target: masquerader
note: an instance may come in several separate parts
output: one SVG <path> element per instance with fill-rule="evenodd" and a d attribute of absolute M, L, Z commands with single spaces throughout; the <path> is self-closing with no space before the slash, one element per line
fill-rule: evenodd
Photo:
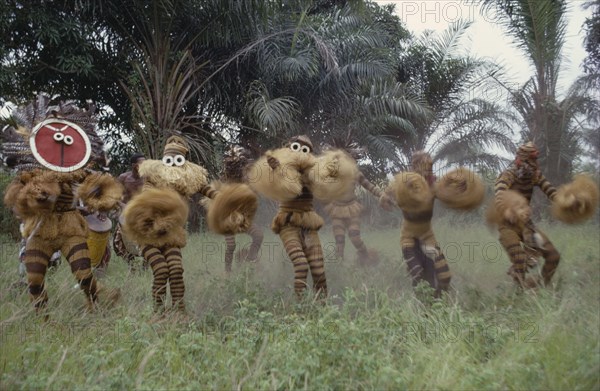
<path fill-rule="evenodd" d="M 181 249 L 186 245 L 186 232 L 185 227 L 188 216 L 188 202 L 192 195 L 199 193 L 213 200 L 208 212 L 209 227 L 211 217 L 227 228 L 217 233 L 235 233 L 247 229 L 251 222 L 253 211 L 245 206 L 241 208 L 232 207 L 227 201 L 238 196 L 240 192 L 217 191 L 208 182 L 206 169 L 185 159 L 189 149 L 187 142 L 179 136 L 172 136 L 167 139 L 162 160 L 145 160 L 140 164 L 139 172 L 144 181 L 143 189 L 127 204 L 123 213 L 124 221 L 124 233 L 141 247 L 142 254 L 152 269 L 153 275 L 152 293 L 155 313 L 162 314 L 165 309 L 165 300 L 168 286 L 170 288 L 172 307 L 181 313 L 185 313 L 183 269 Z M 246 185 L 240 186 L 241 191 L 246 190 L 256 199 L 255 194 Z M 249 214 L 241 213 L 241 209 Z"/>
<path fill-rule="evenodd" d="M 431 224 L 435 199 L 437 198 L 450 208 L 469 210 L 479 206 L 483 200 L 484 194 L 483 182 L 476 174 L 464 168 L 454 170 L 445 175 L 436 183 L 436 178 L 433 172 L 433 161 L 430 155 L 424 151 L 418 151 L 413 153 L 411 161 L 413 172 L 400 172 L 395 177 L 393 183 L 387 191 L 394 191 L 398 205 L 402 210 L 403 217 L 400 240 L 404 259 L 414 287 L 424 280 L 435 290 L 435 296 L 439 297 L 443 291 L 447 291 L 450 287 L 451 273 L 447 262 L 434 235 Z"/>
<path fill-rule="evenodd" d="M 500 242 L 508 254 L 512 264 L 508 272 L 518 286 L 524 288 L 534 288 L 541 284 L 548 285 L 556 271 L 560 260 L 560 254 L 545 234 L 534 225 L 531 216 L 530 203 L 534 187 L 538 186 L 552 202 L 552 211 L 556 218 L 568 223 L 577 223 L 592 216 L 598 204 L 598 189 L 596 184 L 587 176 L 578 176 L 572 183 L 561 186 L 558 192 L 540 171 L 537 159 L 539 153 L 532 141 L 519 146 L 514 162 L 500 174 L 495 183 L 495 196 L 493 204 L 488 208 L 487 222 L 498 225 Z M 537 264 L 536 258 L 542 255 L 545 261 L 541 271 L 542 282 L 537 276 L 527 276 L 528 270 Z"/>
<path fill-rule="evenodd" d="M 355 187 L 353 186 L 344 194 L 338 199 L 326 205 L 324 209 L 328 214 L 331 220 L 336 246 L 336 257 L 344 259 L 344 253 L 346 230 L 351 241 L 357 251 L 357 259 L 360 265 L 370 265 L 378 263 L 378 256 L 376 251 L 367 248 L 361 237 L 360 232 L 361 215 L 363 211 L 363 207 L 355 195 Z M 393 206 L 393 200 L 368 180 L 360 170 L 357 170 L 356 183 L 361 186 L 372 194 L 379 200 L 379 204 L 386 210 L 391 210 Z M 363 150 L 356 145 L 351 145 L 348 147 L 344 148 L 354 160 L 359 160 L 362 156 Z"/>
<path fill-rule="evenodd" d="M 89 308 L 93 307 L 99 292 L 95 278 L 92 272 L 88 248 L 86 241 L 88 230 L 86 222 L 76 208 L 76 201 L 81 198 L 89 210 L 105 213 L 116 207 L 122 194 L 122 188 L 110 175 L 93 172 L 87 168 L 88 163 L 101 158 L 103 144 L 95 131 L 94 107 L 84 110 L 77 108 L 73 101 L 61 102 L 56 106 L 48 106 L 49 98 L 41 93 L 35 102 L 15 110 L 11 120 L 16 126 L 16 132 L 22 136 L 22 140 L 3 144 L 4 155 L 14 155 L 17 160 L 16 168 L 20 173 L 6 190 L 4 201 L 24 223 L 24 235 L 26 242 L 24 258 L 27 274 L 30 297 L 37 309 L 44 307 L 48 299 L 44 282 L 49 260 L 55 251 L 60 250 L 70 264 L 72 271 L 85 295 Z M 117 292 L 111 291 L 111 299 L 116 298 Z"/>
<path fill-rule="evenodd" d="M 227 152 L 223 160 L 224 166 L 223 172 L 221 180 L 226 183 L 242 183 L 247 182 L 247 169 L 252 162 L 250 151 L 238 145 L 233 145 Z M 240 260 L 243 256 L 246 262 L 257 262 L 260 248 L 264 237 L 263 230 L 253 222 L 246 233 L 250 236 L 252 241 L 247 251 L 240 251 Z M 225 258 L 225 268 L 226 272 L 231 272 L 232 268 L 232 263 L 236 246 L 235 235 L 227 234 L 225 236 L 226 245 Z"/>
<path fill-rule="evenodd" d="M 272 223 L 272 231 L 279 235 L 288 256 L 293 264 L 294 272 L 294 290 L 298 299 L 301 299 L 307 287 L 307 277 L 310 269 L 316 298 L 323 299 L 327 297 L 327 287 L 322 248 L 318 233 L 324 222 L 313 208 L 313 196 L 326 202 L 330 202 L 344 194 L 353 186 L 357 168 L 354 161 L 343 151 L 330 151 L 317 158 L 313 153 L 313 144 L 306 135 L 291 138 L 285 147 L 266 152 L 252 167 L 249 176 L 251 185 L 260 193 L 279 202 L 279 210 Z"/>

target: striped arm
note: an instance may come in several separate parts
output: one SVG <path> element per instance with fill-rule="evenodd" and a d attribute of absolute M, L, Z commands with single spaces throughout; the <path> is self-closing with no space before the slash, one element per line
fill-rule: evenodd
<path fill-rule="evenodd" d="M 536 184 L 546 195 L 551 201 L 555 199 L 554 198 L 556 194 L 556 188 L 546 179 L 544 175 L 540 173 Z"/>
<path fill-rule="evenodd" d="M 495 201 L 495 205 L 498 210 L 504 210 L 506 206 L 502 205 L 502 200 L 498 196 L 502 191 L 510 190 L 515 180 L 516 174 L 514 171 L 514 168 L 509 168 L 501 173 L 497 179 L 495 183 L 494 189 Z"/>
<path fill-rule="evenodd" d="M 358 177 L 357 180 L 360 185 L 374 195 L 375 197 L 380 198 L 382 194 L 382 192 L 372 183 L 365 177 L 363 173 L 359 171 Z"/>
<path fill-rule="evenodd" d="M 214 199 L 219 193 L 219 191 L 209 184 L 202 186 L 199 191 L 199 193 L 206 197 L 210 199 Z"/>

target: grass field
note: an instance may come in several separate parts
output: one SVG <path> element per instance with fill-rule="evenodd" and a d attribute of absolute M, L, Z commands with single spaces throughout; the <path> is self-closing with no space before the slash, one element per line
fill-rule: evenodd
<path fill-rule="evenodd" d="M 460 225 L 444 219 L 434 229 L 454 273 L 452 294 L 442 300 L 433 300 L 424 292 L 413 293 L 400 252 L 398 229 L 363 232 L 364 242 L 380 251 L 381 263 L 373 268 L 356 267 L 353 248 L 347 239 L 348 260 L 333 260 L 333 238 L 328 226 L 320 233 L 327 257 L 326 270 L 331 294 L 327 305 L 312 304 L 310 296 L 301 304 L 294 300 L 292 285 L 293 272 L 278 238 L 267 232 L 259 265 L 234 264 L 234 274 L 225 276 L 223 261 L 224 240 L 216 235 L 192 235 L 184 252 L 186 302 L 192 321 L 183 323 L 172 320 L 151 324 L 151 273 L 129 275 L 123 261 L 113 256 L 104 283 L 121 289 L 124 297 L 112 308 L 101 307 L 94 313 L 85 313 L 83 293 L 73 288 L 75 281 L 65 263 L 47 276 L 49 321 L 44 321 L 32 311 L 25 289 L 12 285 L 17 279 L 17 246 L 11 243 L 4 244 L 0 264 L 0 389 L 84 389 L 88 390 L 131 389 L 519 389 L 600 390 L 600 230 L 597 224 L 574 226 L 540 224 L 563 255 L 553 287 L 519 294 L 506 274 L 509 263 L 494 234 L 482 225 Z M 238 247 L 249 242 L 246 236 L 238 236 Z"/>

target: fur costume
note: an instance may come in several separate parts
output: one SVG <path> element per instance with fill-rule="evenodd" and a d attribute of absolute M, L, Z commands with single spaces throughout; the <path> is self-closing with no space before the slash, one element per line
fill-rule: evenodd
<path fill-rule="evenodd" d="M 40 94 L 34 103 L 16 109 L 12 116 L 12 122 L 23 139 L 2 144 L 3 154 L 13 159 L 16 168 L 20 173 L 7 189 L 4 201 L 24 223 L 24 234 L 27 239 L 25 251 L 25 262 L 31 299 L 37 308 L 44 307 L 48 298 L 44 283 L 48 263 L 53 253 L 60 250 L 70 264 L 72 270 L 91 307 L 96 300 L 98 289 L 92 270 L 86 239 L 88 235 L 87 223 L 76 208 L 78 198 L 92 211 L 107 212 L 115 207 L 122 194 L 122 187 L 108 175 L 91 171 L 87 167 L 104 158 L 102 143 L 95 131 L 94 107 L 87 110 L 78 109 L 71 101 L 61 102 L 56 106 L 49 106 L 49 98 Z"/>
<path fill-rule="evenodd" d="M 141 255 L 139 247 L 131 240 L 123 234 L 122 221 L 122 213 L 119 217 L 113 236 L 113 247 L 116 255 L 125 260 L 129 267 L 129 272 L 134 272 L 138 269 L 135 261 L 137 257 Z M 143 154 L 137 153 L 130 157 L 131 171 L 124 172 L 116 179 L 124 186 L 124 194 L 122 200 L 123 206 L 129 202 L 133 196 L 139 192 L 144 184 L 143 179 L 139 174 L 139 164 L 146 159 Z M 143 270 L 147 270 L 148 266 L 144 259 L 142 263 Z"/>
<path fill-rule="evenodd" d="M 483 187 L 481 179 L 475 174 L 466 169 L 462 168 L 452 171 L 443 177 L 436 183 L 436 179 L 433 173 L 433 161 L 428 153 L 421 151 L 416 151 L 412 157 L 413 172 L 402 172 L 396 175 L 387 192 L 394 193 L 398 206 L 402 209 L 403 217 L 400 239 L 403 255 L 414 287 L 424 280 L 434 289 L 436 297 L 450 288 L 451 274 L 448 264 L 434 235 L 431 223 L 435 199 L 438 198 L 448 206 L 456 209 L 465 210 L 474 208 L 480 205 L 483 198 Z M 465 194 L 473 189 L 477 190 L 475 194 Z"/>
<path fill-rule="evenodd" d="M 544 176 L 539 169 L 537 162 L 538 151 L 532 142 L 528 142 L 518 148 L 517 155 L 514 162 L 504 171 L 498 177 L 495 184 L 495 197 L 492 205 L 488 211 L 488 221 L 497 224 L 500 236 L 499 241 L 507 252 L 512 264 L 508 273 L 519 287 L 533 287 L 538 285 L 537 277 L 525 277 L 533 254 L 540 254 L 544 257 L 545 261 L 541 272 L 544 284 L 549 284 L 558 266 L 560 259 L 560 255 L 547 236 L 536 227 L 531 220 L 531 213 L 528 208 L 530 203 L 534 187 L 538 186 L 550 200 L 554 200 L 557 194 L 556 190 Z M 510 192 L 517 192 L 521 197 L 516 196 Z"/>
<path fill-rule="evenodd" d="M 185 140 L 177 136 L 172 136 L 167 139 L 162 160 L 144 160 L 139 167 L 139 173 L 145 179 L 141 192 L 137 193 L 125 207 L 123 228 L 126 236 L 138 244 L 141 248 L 142 255 L 151 267 L 153 274 L 152 292 L 155 311 L 161 313 L 165 308 L 165 300 L 168 286 L 172 297 L 172 306 L 178 310 L 185 311 L 184 296 L 185 291 L 181 250 L 186 244 L 186 235 L 185 226 L 188 215 L 188 201 L 191 196 L 198 193 L 214 200 L 216 212 L 226 223 L 227 229 L 239 231 L 239 226 L 249 225 L 253 216 L 244 213 L 252 213 L 251 208 L 232 208 L 230 200 L 231 196 L 239 198 L 240 193 L 230 194 L 218 191 L 208 183 L 207 172 L 204 168 L 186 160 L 188 146 Z M 216 208 L 226 208 L 225 212 Z"/>
<path fill-rule="evenodd" d="M 360 226 L 363 207 L 356 197 L 355 188 L 357 184 L 369 191 L 383 203 L 383 198 L 389 198 L 368 180 L 359 169 L 353 156 L 342 150 L 329 150 L 318 158 L 318 162 L 323 162 L 316 167 L 334 166 L 329 170 L 339 172 L 338 176 L 332 181 L 325 177 L 321 178 L 320 182 L 330 186 L 322 186 L 328 194 L 321 194 L 315 191 L 315 197 L 322 200 L 328 195 L 333 201 L 327 204 L 324 209 L 331 219 L 336 245 L 336 256 L 343 259 L 344 254 L 346 231 L 357 252 L 357 259 L 360 265 L 370 265 L 378 263 L 378 253 L 373 250 L 368 250 L 360 235 Z M 325 169 L 320 169 L 318 173 L 324 173 Z"/>
<path fill-rule="evenodd" d="M 232 221 L 224 220 L 214 211 L 219 210 L 225 210 L 241 208 L 241 212 L 236 214 L 239 221 L 240 215 L 255 214 L 258 205 L 258 201 L 253 191 L 246 186 L 240 184 L 247 181 L 247 171 L 252 161 L 250 153 L 247 149 L 237 145 L 232 145 L 223 158 L 224 167 L 221 179 L 225 184 L 216 189 L 227 193 L 231 192 L 237 195 L 230 206 L 208 207 L 209 212 L 207 217 L 209 228 L 214 231 L 223 233 L 225 237 L 226 248 L 225 253 L 225 272 L 231 272 L 236 246 L 235 234 L 237 230 L 231 229 Z M 247 248 L 242 249 L 238 255 L 239 260 L 243 258 L 246 262 L 258 262 L 259 252 L 264 236 L 262 228 L 253 223 L 249 226 L 246 224 L 242 227 L 243 231 L 252 238 L 251 245 Z"/>
<path fill-rule="evenodd" d="M 570 224 L 582 222 L 593 216 L 598 205 L 599 199 L 599 193 L 598 186 L 588 175 L 580 174 L 570 183 L 563 185 L 558 189 L 552 205 L 552 213 L 554 217 L 563 222 Z"/>
<path fill-rule="evenodd" d="M 308 174 L 317 162 L 312 152 L 313 146 L 310 140 L 305 136 L 299 136 L 291 139 L 285 147 L 279 149 L 268 151 L 252 166 L 249 172 L 249 180 L 252 186 L 260 193 L 270 198 L 280 202 L 279 211 L 273 220 L 272 227 L 273 232 L 279 235 L 281 240 L 294 268 L 294 289 L 298 298 L 302 297 L 307 287 L 307 277 L 310 270 L 316 295 L 322 298 L 327 297 L 327 289 L 322 246 L 317 232 L 323 224 L 323 220 L 313 209 L 313 189 L 315 185 L 314 179 L 318 176 Z M 328 170 L 325 176 L 332 173 Z"/>

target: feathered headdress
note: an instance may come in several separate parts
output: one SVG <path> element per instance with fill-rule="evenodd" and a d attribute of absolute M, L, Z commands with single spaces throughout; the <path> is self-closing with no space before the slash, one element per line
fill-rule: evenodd
<path fill-rule="evenodd" d="M 95 106 L 91 105 L 89 109 L 79 109 L 73 101 L 62 101 L 55 105 L 50 105 L 51 101 L 49 96 L 45 94 L 38 94 L 36 100 L 24 106 L 17 107 L 6 121 L 8 125 L 2 130 L 2 137 L 6 140 L 2 145 L 2 154 L 4 162 L 19 171 L 24 171 L 42 168 L 63 172 L 72 171 L 83 167 L 90 161 L 100 161 L 104 159 L 103 142 L 96 132 Z"/>

